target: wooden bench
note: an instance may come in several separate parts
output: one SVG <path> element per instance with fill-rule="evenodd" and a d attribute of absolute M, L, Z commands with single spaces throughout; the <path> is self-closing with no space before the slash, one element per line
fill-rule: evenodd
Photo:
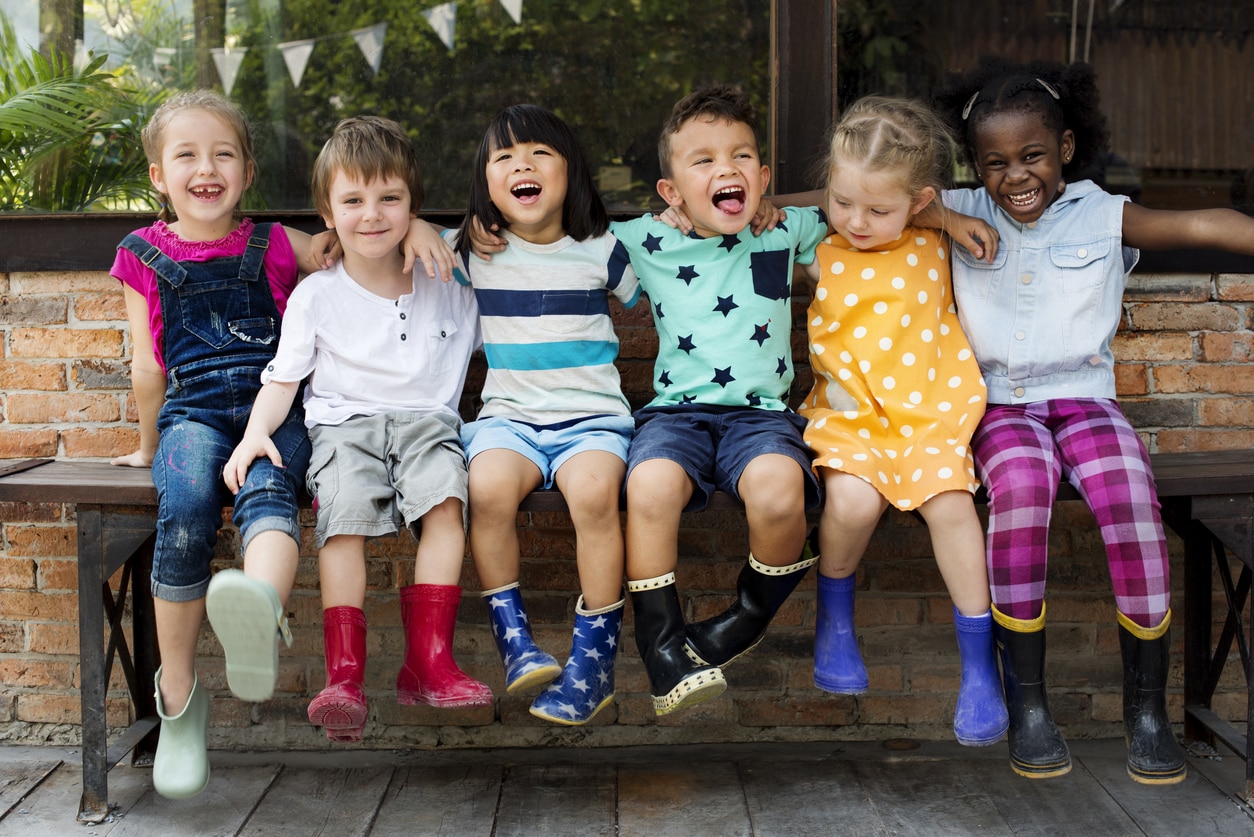
<path fill-rule="evenodd" d="M 159 730 L 152 685 L 157 665 L 151 594 L 148 583 L 156 515 L 156 493 L 147 470 L 116 467 L 94 461 L 22 460 L 0 464 L 0 501 L 75 504 L 77 514 L 83 787 L 78 816 L 81 821 L 100 822 L 108 813 L 107 772 L 130 752 L 137 763 L 151 762 Z M 1165 524 L 1185 541 L 1184 598 L 1185 735 L 1188 739 L 1222 743 L 1246 760 L 1246 800 L 1254 799 L 1254 760 L 1250 740 L 1211 711 L 1211 701 L 1235 639 L 1248 686 L 1252 685 L 1249 652 L 1254 636 L 1247 632 L 1242 616 L 1254 576 L 1254 450 L 1153 454 L 1152 461 Z M 110 746 L 106 721 L 105 700 L 114 659 L 122 665 L 137 720 Z M 1229 612 L 1218 640 L 1212 638 L 1212 567 L 1216 567 Z M 557 491 L 536 491 L 526 499 L 522 511 L 565 511 L 565 504 Z M 128 646 L 120 626 L 128 594 L 131 599 L 133 647 Z M 711 508 L 736 509 L 736 501 L 720 492 L 712 501 Z M 1229 566 L 1230 553 L 1242 562 L 1241 574 L 1234 581 Z M 1066 484 L 1060 486 L 1059 499 L 1076 499 L 1076 493 Z M 116 595 L 109 587 L 109 578 L 122 569 Z M 1247 700 L 1248 721 L 1254 721 L 1254 697 Z"/>

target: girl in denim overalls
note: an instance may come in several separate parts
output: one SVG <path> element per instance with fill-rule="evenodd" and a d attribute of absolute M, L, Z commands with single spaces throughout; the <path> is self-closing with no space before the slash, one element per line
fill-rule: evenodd
<path fill-rule="evenodd" d="M 978 475 L 990 494 L 987 560 L 1010 722 L 1009 736 L 1012 770 L 1034 779 L 1067 773 L 1071 764 L 1067 745 L 1050 716 L 1044 688 L 1044 593 L 1050 515 L 1060 478 L 1064 477 L 1079 491 L 1100 525 L 1114 584 L 1124 671 L 1124 716 L 1130 778 L 1150 785 L 1183 781 L 1187 770 L 1166 712 L 1170 609 L 1169 567 L 1159 505 L 1145 447 L 1117 404 L 1112 341 L 1121 319 L 1123 289 L 1142 248 L 1208 247 L 1254 254 L 1254 220 L 1231 210 L 1159 211 L 1143 208 L 1076 176 L 1104 149 L 1109 136 L 1099 105 L 1095 71 L 1086 64 L 1012 64 L 1002 59 L 984 59 L 976 70 L 953 82 L 941 98 L 964 137 L 982 189 L 945 192 L 946 205 L 996 225 L 1001 238 L 993 263 L 977 261 L 955 247 L 953 278 L 960 316 L 987 385 L 989 406 L 972 441 Z"/>
<path fill-rule="evenodd" d="M 297 499 L 311 452 L 298 399 L 274 439 L 283 462 L 258 459 L 234 500 L 233 519 L 240 532 L 245 571 L 227 569 L 209 577 L 222 507 L 233 501 L 222 480 L 222 469 L 245 428 L 264 366 L 275 356 L 283 307 L 299 276 L 292 239 L 302 254 L 312 251 L 306 234 L 235 217 L 235 210 L 255 171 L 250 134 L 240 110 L 217 94 L 201 91 L 176 95 L 159 108 L 142 134 L 152 182 L 164 201 L 159 221 L 124 238 L 111 271 L 123 284 L 133 346 L 132 377 L 140 428 L 140 448 L 113 464 L 152 468 L 160 501 L 151 581 L 161 662 L 155 684 L 161 730 L 152 779 L 157 792 L 171 798 L 189 798 L 203 790 L 210 776 L 205 745 L 210 700 L 194 669 L 197 639 L 205 610 L 223 646 L 230 690 L 243 700 L 266 700 L 274 690 L 280 634 L 291 644 L 283 612 L 298 562 Z"/>

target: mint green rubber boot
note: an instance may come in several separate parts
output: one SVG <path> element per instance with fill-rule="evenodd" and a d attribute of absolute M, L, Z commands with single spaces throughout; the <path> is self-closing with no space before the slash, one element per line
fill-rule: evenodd
<path fill-rule="evenodd" d="M 158 793 L 167 798 L 177 800 L 192 798 L 201 793 L 208 783 L 210 770 L 207 756 L 206 743 L 209 713 L 208 695 L 196 679 L 184 709 L 176 716 L 167 715 L 163 704 L 159 685 L 162 671 L 159 667 L 155 677 L 157 711 L 161 722 L 157 749 L 153 764 L 153 786 Z"/>

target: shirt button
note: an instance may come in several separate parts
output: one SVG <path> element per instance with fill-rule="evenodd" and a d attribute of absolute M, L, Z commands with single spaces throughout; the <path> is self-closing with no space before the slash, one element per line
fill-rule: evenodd
<path fill-rule="evenodd" d="M 1032 274 L 1023 274 L 1021 278 L 1021 282 L 1026 285 L 1031 284 L 1032 280 Z"/>
<path fill-rule="evenodd" d="M 403 333 L 400 335 L 400 339 L 403 341 L 407 340 L 407 335 Z"/>
<path fill-rule="evenodd" d="M 1022 397 L 1025 391 L 1023 387 L 1016 387 L 1013 393 L 1016 397 Z"/>
<path fill-rule="evenodd" d="M 446 338 L 447 336 L 446 332 L 445 331 L 441 331 L 440 334 L 441 338 Z"/>
<path fill-rule="evenodd" d="M 1017 340 L 1021 340 L 1025 339 L 1025 332 L 1021 331 L 1017 331 L 1015 335 Z"/>
<path fill-rule="evenodd" d="M 406 318 L 406 314 L 402 312 L 399 316 L 401 320 L 405 320 Z"/>
<path fill-rule="evenodd" d="M 1077 255 L 1080 258 L 1085 258 L 1088 254 L 1087 249 L 1083 248 L 1078 250 Z"/>

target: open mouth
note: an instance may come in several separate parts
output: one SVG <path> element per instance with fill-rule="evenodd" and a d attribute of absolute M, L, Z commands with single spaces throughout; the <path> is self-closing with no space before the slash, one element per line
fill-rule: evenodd
<path fill-rule="evenodd" d="M 1013 207 L 1022 209 L 1032 206 L 1037 200 L 1040 194 L 1041 190 L 1038 188 L 1028 192 L 1005 196 L 1008 203 Z"/>
<path fill-rule="evenodd" d="M 719 190 L 714 194 L 713 203 L 717 210 L 728 214 L 738 214 L 743 210 L 745 202 L 745 189 L 740 186 L 730 186 Z"/>
<path fill-rule="evenodd" d="M 224 190 L 221 186 L 215 185 L 201 186 L 190 189 L 192 195 L 196 198 L 206 200 L 216 198 L 222 194 Z"/>
<path fill-rule="evenodd" d="M 516 198 L 525 203 L 533 202 L 539 197 L 542 191 L 542 187 L 537 183 L 533 181 L 525 181 L 514 185 L 510 190 L 511 194 Z"/>

